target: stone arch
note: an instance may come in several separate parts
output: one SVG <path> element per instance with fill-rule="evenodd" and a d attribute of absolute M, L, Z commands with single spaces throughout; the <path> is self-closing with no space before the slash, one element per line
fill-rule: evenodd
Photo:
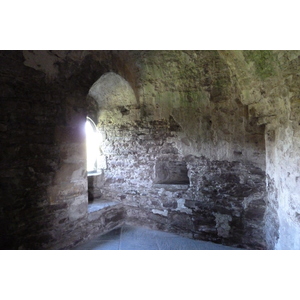
<path fill-rule="evenodd" d="M 111 123 L 115 122 L 118 123 L 122 123 L 126 122 L 126 116 L 130 115 L 131 111 L 138 109 L 139 105 L 134 92 L 130 84 L 121 76 L 113 72 L 107 72 L 100 77 L 91 87 L 89 91 L 87 99 L 88 99 L 89 103 L 93 103 L 94 109 L 94 115 L 97 109 L 97 122 L 103 123 L 107 122 Z"/>
<path fill-rule="evenodd" d="M 66 93 L 74 93 L 81 97 L 85 97 L 93 84 L 103 75 L 110 72 L 113 72 L 119 75 L 126 80 L 131 87 L 134 93 L 138 103 L 139 103 L 139 82 L 140 78 L 139 68 L 137 67 L 132 55 L 133 55 L 132 51 L 108 51 L 105 50 L 101 51 L 68 51 L 59 59 L 54 62 L 60 72 L 52 79 L 53 84 L 55 81 L 60 87 L 61 85 Z M 66 74 L 63 76 L 60 74 Z"/>

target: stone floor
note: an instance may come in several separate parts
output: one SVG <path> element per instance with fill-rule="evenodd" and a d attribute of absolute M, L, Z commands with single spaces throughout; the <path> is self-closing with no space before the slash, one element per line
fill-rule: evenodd
<path fill-rule="evenodd" d="M 124 225 L 123 227 L 115 229 L 108 233 L 97 237 L 73 249 L 74 250 L 242 250 L 242 249 L 225 246 L 210 242 L 195 240 L 183 237 L 170 233 L 143 228 Z"/>

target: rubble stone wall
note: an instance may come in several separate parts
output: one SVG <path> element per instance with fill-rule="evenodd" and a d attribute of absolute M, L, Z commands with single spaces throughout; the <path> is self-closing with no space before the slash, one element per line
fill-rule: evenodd
<path fill-rule="evenodd" d="M 254 120 L 249 117 L 248 108 L 241 103 L 236 83 L 230 76 L 229 70 L 216 52 L 192 53 L 160 51 L 153 53 L 145 53 L 139 61 L 142 65 L 140 98 L 138 104 L 133 90 L 125 79 L 114 73 L 107 73 L 92 86 L 89 95 L 98 105 L 98 127 L 105 137 L 101 150 L 107 158 L 107 167 L 98 179 L 97 186 L 101 189 L 102 199 L 114 199 L 123 203 L 127 212 L 127 222 L 174 232 L 194 238 L 204 239 L 235 246 L 262 249 L 266 248 L 265 236 L 263 223 L 266 207 L 264 126 L 258 126 Z"/>

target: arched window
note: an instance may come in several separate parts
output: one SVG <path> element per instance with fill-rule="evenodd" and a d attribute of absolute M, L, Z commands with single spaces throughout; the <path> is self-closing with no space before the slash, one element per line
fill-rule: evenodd
<path fill-rule="evenodd" d="M 88 174 L 93 173 L 97 173 L 99 168 L 98 165 L 98 159 L 100 152 L 99 153 L 100 141 L 100 135 L 96 126 L 94 122 L 88 117 L 87 117 L 85 125 L 86 139 L 86 143 L 87 163 L 87 170 Z"/>

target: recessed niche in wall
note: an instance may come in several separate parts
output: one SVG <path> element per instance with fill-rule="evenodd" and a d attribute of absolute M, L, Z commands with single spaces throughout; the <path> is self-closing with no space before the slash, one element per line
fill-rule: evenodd
<path fill-rule="evenodd" d="M 155 170 L 155 176 L 154 183 L 159 184 L 189 184 L 188 170 L 187 169 L 186 162 L 182 161 L 172 161 L 164 160 L 160 161 L 156 161 Z"/>

